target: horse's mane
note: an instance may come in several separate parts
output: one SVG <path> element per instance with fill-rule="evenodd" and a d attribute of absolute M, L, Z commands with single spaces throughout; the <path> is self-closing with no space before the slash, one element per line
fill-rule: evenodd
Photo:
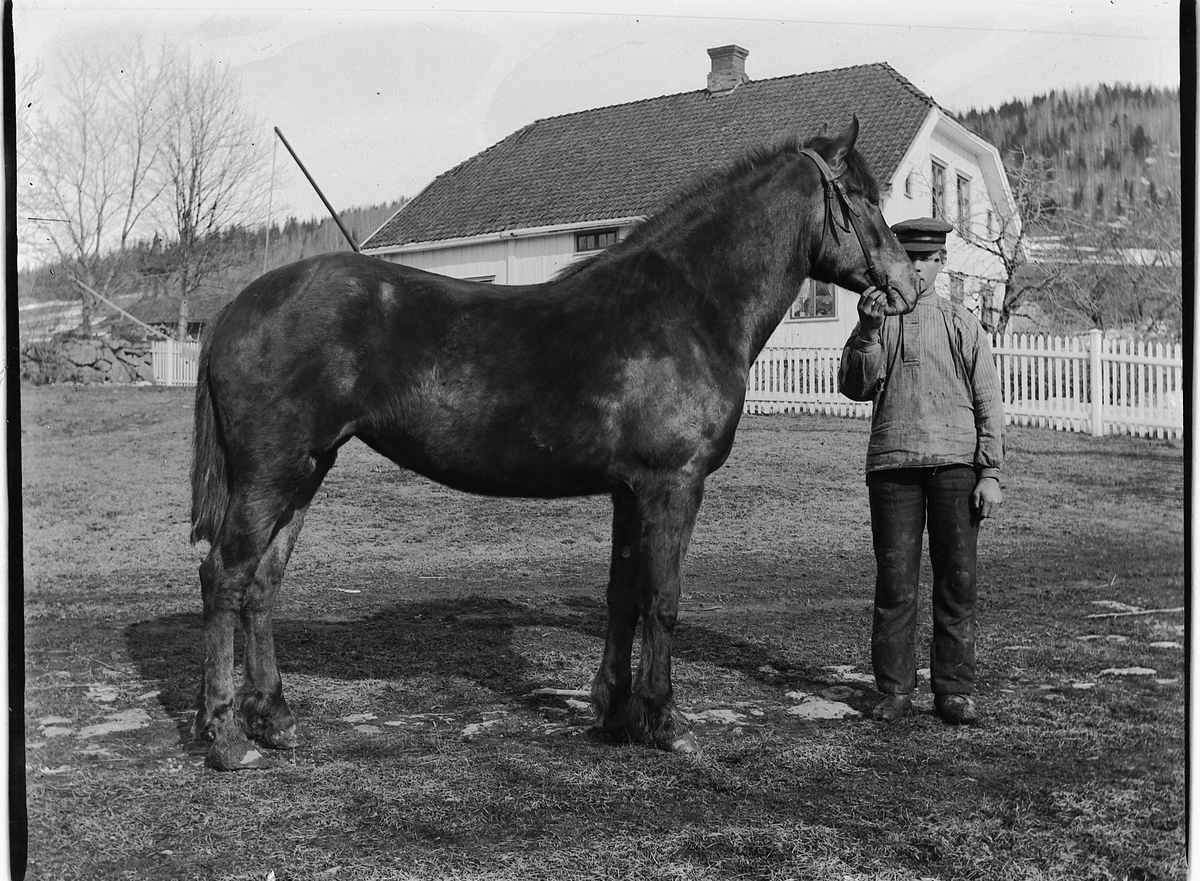
<path fill-rule="evenodd" d="M 608 249 L 568 265 L 555 276 L 556 280 L 572 276 L 599 262 L 655 241 L 662 231 L 677 228 L 694 218 L 710 216 L 718 199 L 745 177 L 771 165 L 800 160 L 799 149 L 813 149 L 824 155 L 835 139 L 824 134 L 803 141 L 792 135 L 772 144 L 754 148 L 723 168 L 700 175 L 687 184 L 658 210 L 634 226 L 626 237 Z M 879 201 L 878 184 L 866 159 L 856 150 L 851 150 L 845 158 L 845 171 L 838 177 L 850 193 L 862 193 L 873 204 Z"/>

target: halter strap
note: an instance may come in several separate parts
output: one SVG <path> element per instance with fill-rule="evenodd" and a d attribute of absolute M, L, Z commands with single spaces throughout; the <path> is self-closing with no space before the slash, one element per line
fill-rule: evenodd
<path fill-rule="evenodd" d="M 801 154 L 806 156 L 814 161 L 817 165 L 822 175 L 823 183 L 835 181 L 840 177 L 841 173 L 835 175 L 830 167 L 821 155 L 811 148 L 805 148 L 800 150 Z"/>
<path fill-rule="evenodd" d="M 885 281 L 878 272 L 859 226 L 859 212 L 852 202 L 839 178 L 844 169 L 836 175 L 821 155 L 812 149 L 805 148 L 798 151 L 815 162 L 818 167 L 822 182 L 826 205 L 825 218 L 826 223 L 833 216 L 832 203 L 835 194 L 846 211 L 845 215 L 850 229 L 854 232 L 866 261 L 868 280 L 876 287 L 884 290 L 887 286 Z M 818 252 L 818 261 L 824 251 L 825 225 L 823 221 L 822 236 Z"/>

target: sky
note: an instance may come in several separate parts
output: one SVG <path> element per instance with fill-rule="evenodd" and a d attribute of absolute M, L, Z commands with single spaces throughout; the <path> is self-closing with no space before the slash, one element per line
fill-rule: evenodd
<path fill-rule="evenodd" d="M 18 65 L 39 58 L 51 84 L 64 59 L 94 44 L 119 47 L 140 36 L 151 46 L 215 56 L 239 74 L 245 102 L 261 120 L 266 139 L 278 126 L 336 210 L 414 196 L 437 176 L 531 122 L 556 115 L 705 88 L 710 63 L 706 49 L 733 43 L 750 50 L 745 69 L 754 80 L 884 61 L 953 112 L 980 109 L 1057 90 L 1116 83 L 1176 87 L 1180 85 L 1179 3 L 1154 0 L 924 0 L 920 5 L 892 0 L 685 0 L 614 0 L 604 3 L 490 0 L 344 3 L 267 0 L 193 2 L 130 0 L 14 1 L 14 35 Z M 327 211 L 281 146 L 275 146 L 274 217 L 324 217 Z"/>

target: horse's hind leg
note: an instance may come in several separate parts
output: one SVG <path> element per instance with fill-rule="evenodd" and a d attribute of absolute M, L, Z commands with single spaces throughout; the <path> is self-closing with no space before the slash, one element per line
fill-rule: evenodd
<path fill-rule="evenodd" d="M 193 728 L 194 737 L 211 742 L 206 762 L 219 771 L 261 766 L 234 715 L 234 631 L 249 587 L 269 545 L 276 521 L 286 508 L 286 502 L 279 499 L 265 500 L 261 494 L 243 491 L 232 494 L 218 535 L 200 569 L 203 604 L 203 630 L 204 664 L 202 688 Z"/>
<path fill-rule="evenodd" d="M 249 587 L 241 609 L 245 657 L 242 687 L 239 696 L 240 722 L 247 735 L 269 748 L 282 749 L 294 747 L 296 743 L 296 720 L 285 699 L 274 648 L 272 615 L 274 605 L 289 559 L 302 526 L 307 509 L 321 482 L 334 463 L 336 451 L 316 458 L 316 468 L 293 499 L 293 504 L 278 521 L 274 534 Z"/>
<path fill-rule="evenodd" d="M 260 610 L 266 610 L 282 575 L 282 566 L 299 527 L 294 518 L 296 496 L 303 494 L 306 505 L 324 473 L 316 460 L 306 456 L 285 466 L 283 457 L 275 458 L 270 472 L 260 471 L 237 475 L 221 525 L 200 573 L 204 608 L 203 621 L 204 668 L 203 683 L 192 734 L 211 743 L 206 763 L 220 771 L 262 766 L 266 762 L 252 750 L 235 713 L 234 666 L 234 631 L 249 597 L 252 606 L 248 618 L 254 622 Z M 254 625 L 257 655 L 269 654 L 270 662 L 249 665 L 261 670 L 274 667 L 273 645 L 261 639 L 262 625 Z M 261 565 L 279 534 L 282 540 L 268 561 L 263 580 L 255 583 Z M 268 683 L 268 677 L 250 672 L 251 678 L 262 683 L 267 693 L 276 690 Z M 274 584 L 274 588 L 263 592 L 262 584 Z M 272 461 L 264 451 L 263 459 Z"/>
<path fill-rule="evenodd" d="M 285 699 L 274 648 L 272 621 L 273 606 L 292 550 L 301 527 L 306 509 L 301 508 L 285 513 L 284 522 L 276 532 L 260 564 L 241 608 L 241 618 L 245 655 L 242 686 L 239 696 L 240 723 L 247 735 L 267 747 L 281 749 L 293 747 L 296 742 L 296 720 Z"/>

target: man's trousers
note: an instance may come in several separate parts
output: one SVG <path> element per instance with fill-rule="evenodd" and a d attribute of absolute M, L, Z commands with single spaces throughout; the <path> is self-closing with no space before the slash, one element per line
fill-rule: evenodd
<path fill-rule="evenodd" d="M 915 644 L 918 614 L 918 590 L 923 533 L 928 529 L 932 573 L 933 633 L 930 657 L 931 687 L 934 694 L 972 694 L 975 675 L 977 522 L 969 501 L 977 480 L 974 468 L 963 464 L 938 467 L 889 469 L 871 472 L 867 477 L 877 572 L 872 634 L 872 663 L 878 689 L 883 693 L 910 694 L 916 687 Z"/>

